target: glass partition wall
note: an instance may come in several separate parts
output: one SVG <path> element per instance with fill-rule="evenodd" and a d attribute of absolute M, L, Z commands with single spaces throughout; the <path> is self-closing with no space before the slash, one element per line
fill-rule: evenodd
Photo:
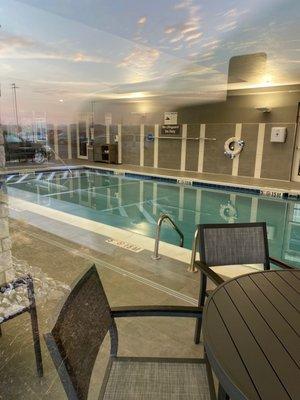
<path fill-rule="evenodd" d="M 29 314 L 22 314 L 2 324 L 5 314 L 27 303 L 26 290 L 0 292 L 0 360 L 0 399 L 66 399 L 65 393 L 42 337 L 53 325 L 59 309 L 69 294 L 72 286 L 88 267 L 95 264 L 111 305 L 196 305 L 199 293 L 199 274 L 188 273 L 196 226 L 203 223 L 266 222 L 270 255 L 300 268 L 299 108 L 300 98 L 299 20 L 300 4 L 297 0 L 234 1 L 166 0 L 162 2 L 93 0 L 87 2 L 77 1 L 0 0 L 1 17 L 0 38 L 0 283 L 29 275 L 33 278 L 45 376 L 41 380 L 37 374 Z M 120 352 L 127 356 L 200 357 L 204 345 L 193 345 L 194 321 L 137 319 L 136 324 L 120 321 Z M 107 337 L 96 361 L 89 388 L 89 399 L 98 398 L 109 349 Z M 162 225 L 159 249 L 160 260 L 152 260 L 158 218 L 166 213 L 184 235 L 184 248 L 179 247 L 179 236 L 167 223 Z"/>

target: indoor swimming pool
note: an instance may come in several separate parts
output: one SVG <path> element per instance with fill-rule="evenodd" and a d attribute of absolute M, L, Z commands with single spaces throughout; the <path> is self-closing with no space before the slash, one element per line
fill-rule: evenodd
<path fill-rule="evenodd" d="M 191 249 L 196 225 L 206 223 L 225 223 L 267 221 L 270 254 L 296 266 L 300 266 L 300 203 L 295 201 L 263 197 L 255 194 L 209 188 L 202 188 L 150 180 L 136 179 L 114 174 L 112 171 L 98 172 L 83 169 L 72 171 L 72 175 L 67 171 L 52 171 L 20 175 L 11 175 L 7 177 L 7 195 L 49 208 L 116 227 L 149 237 L 155 238 L 157 220 L 161 214 L 165 213 L 169 215 L 184 234 L 184 247 Z M 167 243 L 178 244 L 178 237 L 175 231 L 166 223 L 162 228 L 161 239 Z"/>

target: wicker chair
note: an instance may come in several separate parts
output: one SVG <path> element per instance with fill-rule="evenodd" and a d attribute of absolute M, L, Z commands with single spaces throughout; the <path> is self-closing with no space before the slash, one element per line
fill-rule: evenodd
<path fill-rule="evenodd" d="M 32 276 L 28 275 L 21 278 L 19 278 L 11 282 L 4 284 L 0 285 L 0 294 L 9 291 L 14 290 L 20 287 L 25 286 L 27 289 L 28 298 L 29 302 L 28 305 L 21 306 L 12 313 L 6 316 L 1 320 L 0 325 L 0 336 L 2 336 L 1 324 L 2 324 L 26 312 L 29 312 L 31 319 L 32 331 L 34 347 L 38 376 L 41 377 L 43 376 L 43 368 L 40 342 L 38 324 L 34 291 Z"/>
<path fill-rule="evenodd" d="M 195 261 L 195 266 L 201 271 L 201 280 L 198 304 L 201 310 L 204 305 L 206 296 L 208 296 L 207 287 L 207 277 L 217 286 L 221 284 L 229 278 L 224 271 L 231 266 L 236 276 L 244 273 L 255 272 L 254 266 L 260 265 L 262 269 L 266 270 L 270 269 L 270 263 L 275 264 L 281 268 L 292 268 L 281 261 L 269 256 L 266 223 L 262 222 L 256 223 L 218 224 L 213 224 L 199 225 L 198 228 L 200 261 Z M 197 345 L 200 340 L 202 319 L 197 319 L 194 340 Z"/>
<path fill-rule="evenodd" d="M 87 400 L 90 380 L 96 357 L 104 338 L 109 330 L 111 342 L 110 359 L 107 367 L 105 377 L 101 387 L 100 398 L 105 400 L 128 399 L 136 400 L 145 399 L 150 400 L 175 399 L 182 400 L 193 399 L 202 400 L 215 399 L 215 395 L 211 371 L 207 359 L 174 359 L 118 357 L 118 336 L 115 318 L 128 317 L 161 316 L 202 318 L 202 311 L 197 307 L 174 307 L 170 306 L 132 307 L 110 308 L 103 288 L 95 266 L 93 266 L 84 275 L 74 287 L 62 308 L 54 327 L 51 332 L 45 335 L 45 340 L 68 398 L 74 400 Z"/>

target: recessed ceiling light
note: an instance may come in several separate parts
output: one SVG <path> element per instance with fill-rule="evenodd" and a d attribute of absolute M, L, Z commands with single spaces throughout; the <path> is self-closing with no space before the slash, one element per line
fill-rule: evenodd
<path fill-rule="evenodd" d="M 65 101 L 62 99 L 60 99 L 59 102 L 63 103 Z"/>

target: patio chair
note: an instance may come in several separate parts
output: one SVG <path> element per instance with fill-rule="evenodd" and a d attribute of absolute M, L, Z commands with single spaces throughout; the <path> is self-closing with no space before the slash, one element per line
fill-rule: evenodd
<path fill-rule="evenodd" d="M 151 358 L 123 357 L 117 356 L 118 348 L 118 334 L 115 319 L 123 317 L 140 317 L 153 316 L 202 318 L 202 310 L 197 307 L 165 306 L 147 306 L 110 308 L 109 304 L 94 264 L 83 276 L 74 287 L 62 308 L 52 331 L 44 335 L 46 343 L 66 393 L 69 400 L 87 400 L 90 380 L 96 357 L 104 338 L 109 330 L 111 340 L 110 357 L 100 392 L 100 399 L 111 400 L 123 399 L 140 400 L 144 399 L 151 400 L 173 399 L 184 400 L 193 399 L 202 400 L 215 399 L 215 395 L 211 370 L 206 359 Z"/>
<path fill-rule="evenodd" d="M 201 274 L 201 280 L 198 304 L 201 310 L 204 305 L 206 296 L 208 296 L 207 285 L 207 277 L 217 286 L 221 284 L 225 281 L 235 276 L 245 274 L 250 272 L 254 272 L 259 268 L 266 270 L 270 270 L 270 262 L 282 268 L 286 268 L 290 269 L 291 267 L 281 261 L 269 256 L 266 222 L 256 222 L 254 223 L 216 224 L 207 224 L 198 226 L 199 232 L 199 245 L 200 261 L 195 261 L 195 265 Z M 200 340 L 202 319 L 197 319 L 194 340 L 197 345 Z M 228 275 L 226 269 L 230 272 Z"/>
<path fill-rule="evenodd" d="M 28 300 L 28 305 L 20 305 L 19 307 L 15 307 L 14 311 L 5 316 L 0 322 L 0 337 L 2 334 L 1 325 L 6 322 L 26 312 L 30 314 L 32 330 L 33 340 L 36 362 L 36 366 L 39 378 L 43 376 L 43 368 L 41 351 L 38 324 L 33 281 L 30 275 L 25 276 L 17 279 L 8 283 L 2 284 L 0 287 L 0 303 L 1 301 L 1 295 L 8 291 L 15 290 L 20 287 L 25 286 L 27 290 Z"/>

